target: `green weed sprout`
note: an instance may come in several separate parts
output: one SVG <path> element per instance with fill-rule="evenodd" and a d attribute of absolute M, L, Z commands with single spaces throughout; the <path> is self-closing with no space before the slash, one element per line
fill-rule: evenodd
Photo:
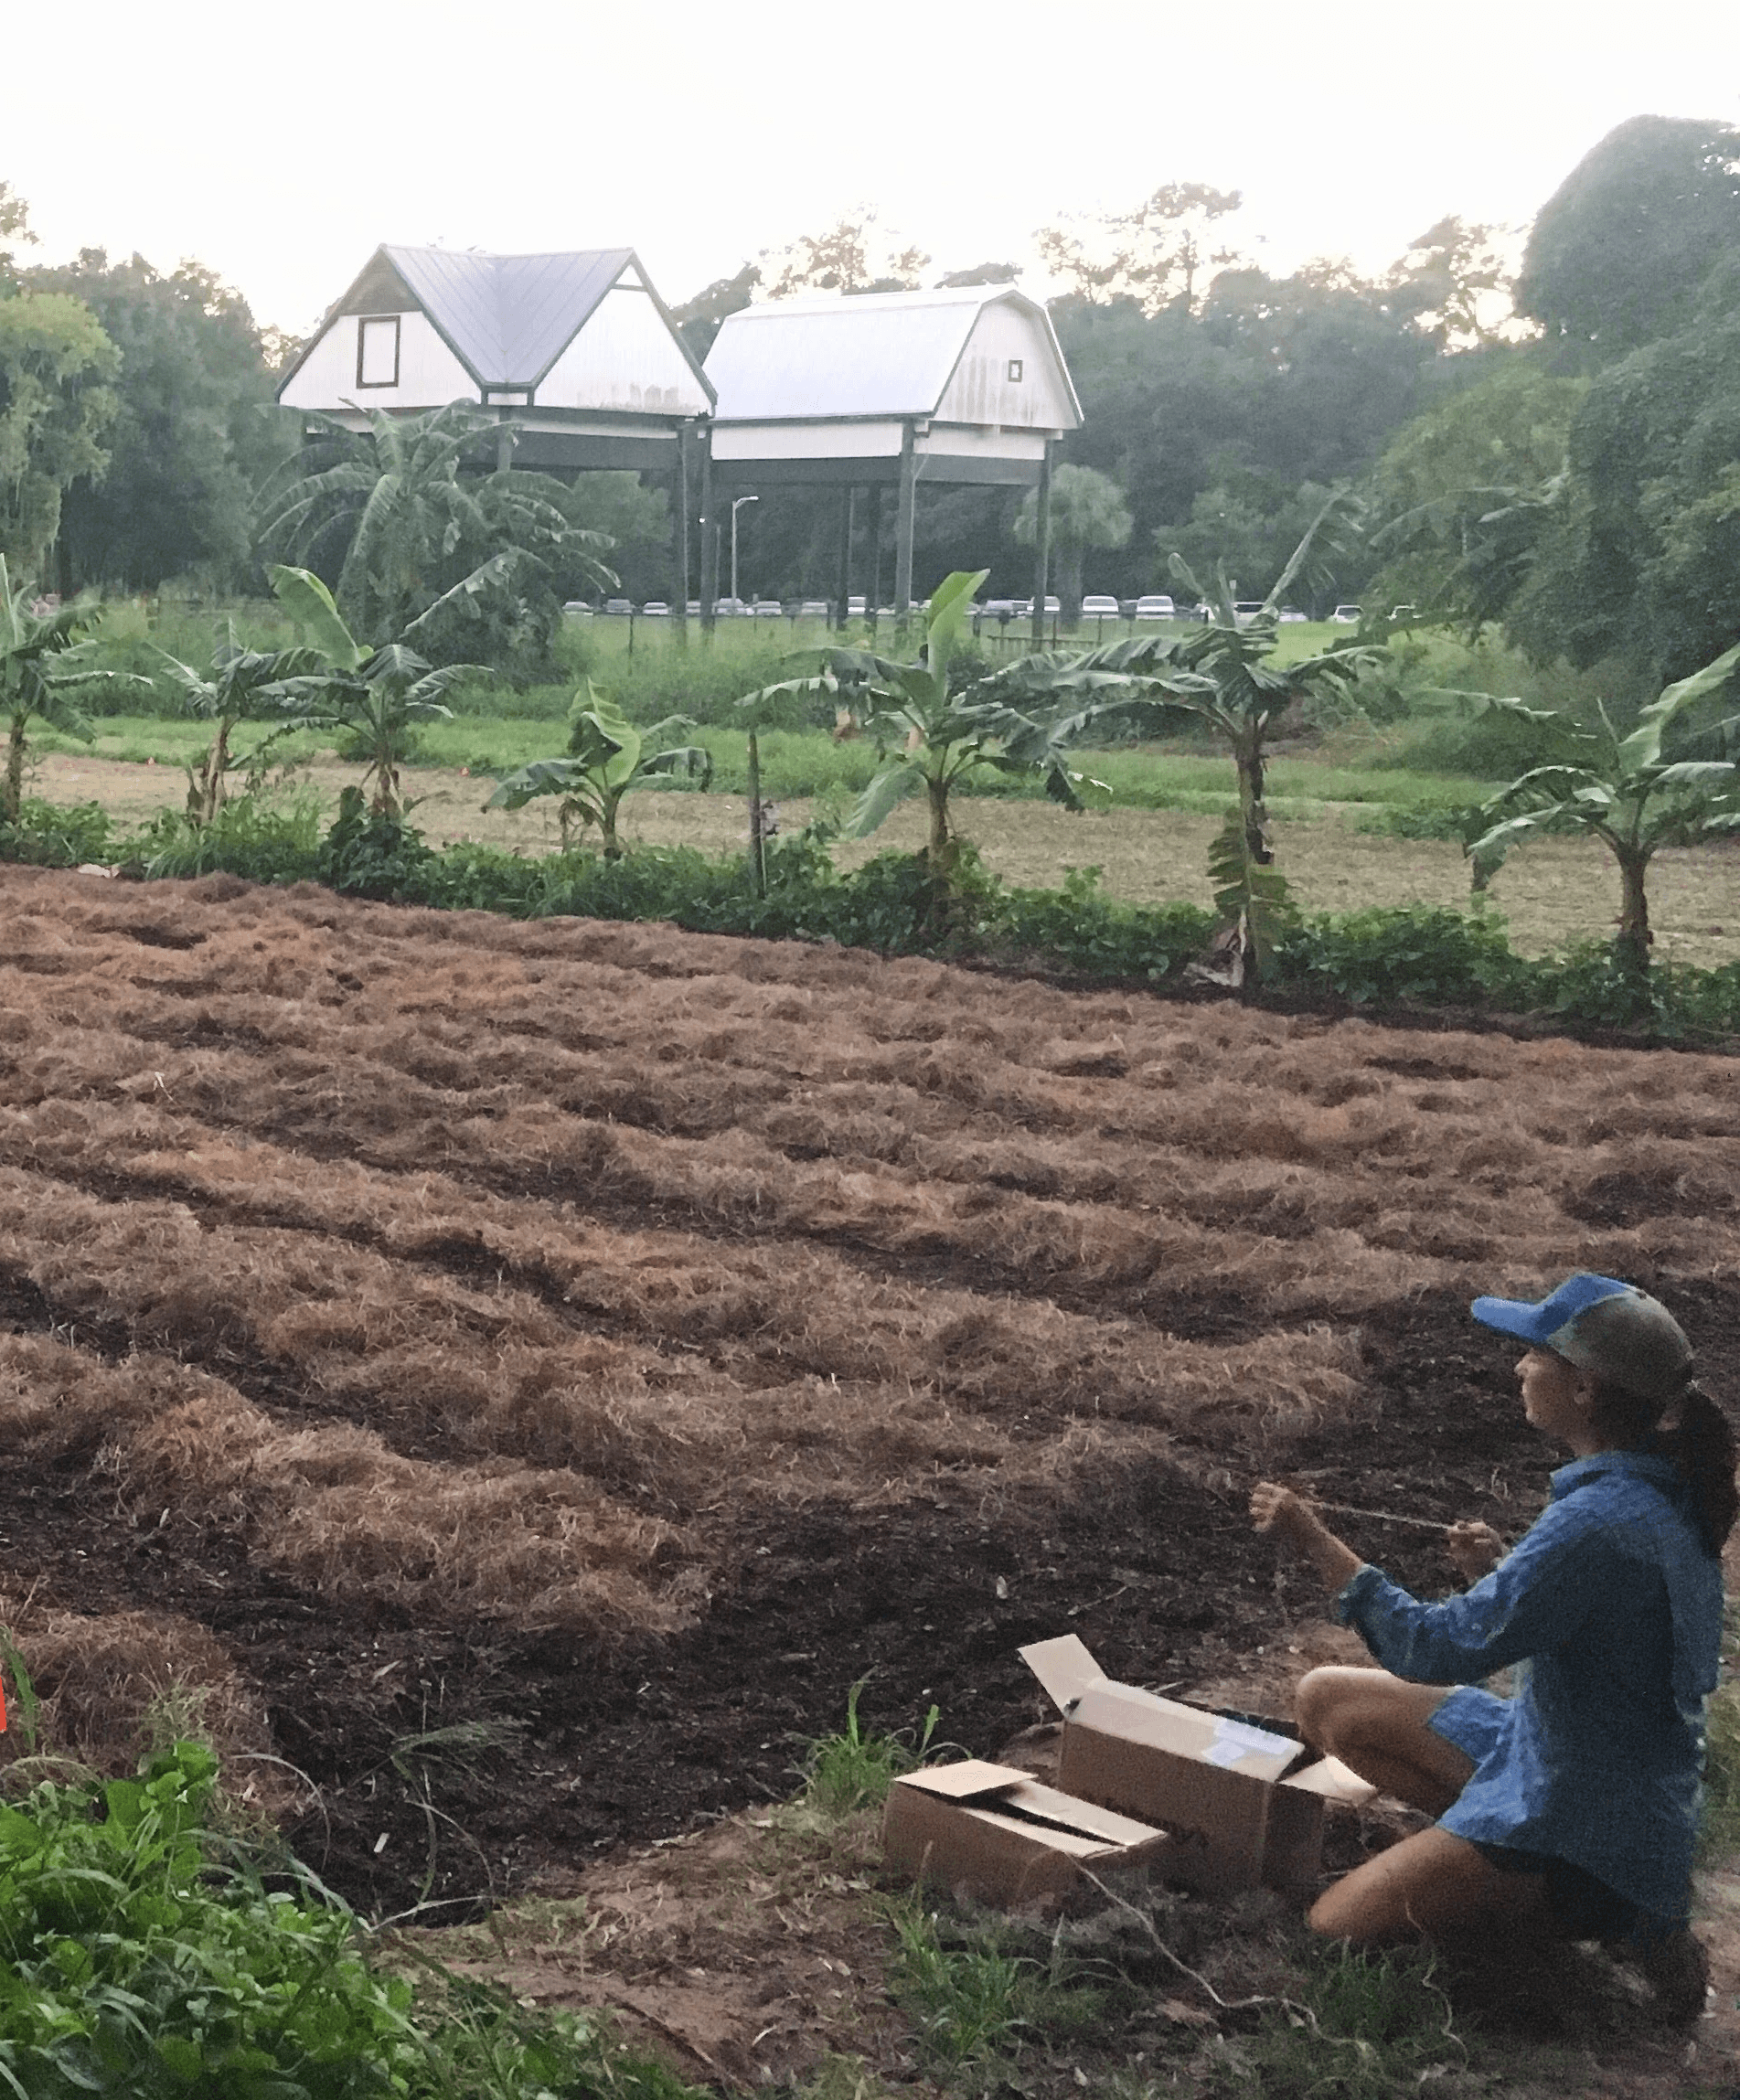
<path fill-rule="evenodd" d="M 804 1766 L 806 1803 L 826 1813 L 838 1816 L 882 1805 L 893 1778 L 922 1764 L 929 1751 L 941 1713 L 937 1705 L 930 1707 L 915 1747 L 910 1747 L 895 1735 L 865 1732 L 859 1721 L 859 1700 L 868 1679 L 860 1679 L 849 1691 L 845 1730 L 811 1742 Z"/>

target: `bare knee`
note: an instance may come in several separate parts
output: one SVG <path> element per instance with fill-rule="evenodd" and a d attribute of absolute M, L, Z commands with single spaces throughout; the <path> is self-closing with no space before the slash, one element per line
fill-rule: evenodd
<path fill-rule="evenodd" d="M 1311 1669 L 1300 1679 L 1295 1693 L 1295 1716 L 1305 1740 L 1318 1750 L 1334 1754 L 1350 1707 L 1369 1695 L 1367 1681 L 1372 1673 L 1346 1666 L 1323 1666 Z"/>

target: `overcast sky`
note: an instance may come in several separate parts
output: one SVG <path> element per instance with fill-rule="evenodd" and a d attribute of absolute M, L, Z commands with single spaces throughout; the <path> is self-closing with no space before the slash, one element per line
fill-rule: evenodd
<path fill-rule="evenodd" d="M 1642 13 L 1567 0 L 1321 0 L 1317 7 L 1250 0 L 1212 16 L 1145 0 L 1008 1 L 970 9 L 901 0 L 827 8 L 812 0 L 519 1 L 493 12 L 450 0 L 312 0 L 268 8 L 223 0 L 90 0 L 52 32 L 7 38 L 15 64 L 0 133 L 0 176 L 29 202 L 43 261 L 93 245 L 169 267 L 195 256 L 243 291 L 260 319 L 304 334 L 382 240 L 515 251 L 634 245 L 673 304 L 749 258 L 866 204 L 947 269 L 1030 256 L 1032 229 L 1067 215 L 1128 208 L 1164 181 L 1201 181 L 1245 193 L 1237 240 L 1276 270 L 1326 253 L 1378 269 L 1443 214 L 1523 226 L 1585 151 L 1616 123 L 1642 112 L 1740 122 L 1740 6 L 1735 0 L 1660 0 Z"/>

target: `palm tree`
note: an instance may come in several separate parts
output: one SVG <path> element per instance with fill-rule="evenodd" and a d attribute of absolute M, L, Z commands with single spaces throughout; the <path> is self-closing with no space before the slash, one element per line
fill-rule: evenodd
<path fill-rule="evenodd" d="M 1598 702 L 1599 727 L 1587 728 L 1560 710 L 1531 710 L 1515 699 L 1494 699 L 1491 706 L 1523 717 L 1559 749 L 1558 758 L 1527 772 L 1483 805 L 1483 814 L 1498 820 L 1467 850 L 1490 855 L 1532 834 L 1556 833 L 1596 837 L 1611 851 L 1621 876 L 1622 904 L 1614 946 L 1615 958 L 1625 971 L 1640 978 L 1648 970 L 1651 943 L 1645 878 L 1653 855 L 1663 846 L 1685 846 L 1740 829 L 1740 810 L 1733 803 L 1738 769 L 1732 760 L 1663 761 L 1665 735 L 1691 708 L 1722 692 L 1740 671 L 1740 644 L 1695 674 L 1667 688 L 1639 712 L 1637 727 L 1622 738 Z M 1736 726 L 1731 721 L 1713 733 L 1720 737 Z"/>
<path fill-rule="evenodd" d="M 1128 542 L 1134 523 L 1122 488 L 1108 476 L 1092 468 L 1068 464 L 1057 466 L 1052 477 L 1050 510 L 1050 543 L 1058 565 L 1058 585 L 1062 620 L 1066 626 L 1080 623 L 1085 555 L 1090 549 L 1119 549 Z M 1030 491 L 1024 501 L 1016 519 L 1015 535 L 1022 544 L 1033 545 L 1037 531 L 1038 491 Z"/>
<path fill-rule="evenodd" d="M 559 501 L 567 492 L 543 476 L 509 471 L 476 472 L 483 446 L 497 442 L 505 426 L 465 402 L 411 417 L 374 410 L 363 433 L 326 415 L 308 419 L 324 433 L 312 463 L 266 491 L 256 532 L 262 548 L 336 577 L 334 596 L 352 631 L 380 642 L 397 634 L 462 583 L 475 596 L 484 580 L 499 592 L 536 576 L 578 568 L 596 589 L 614 588 L 616 578 L 602 562 L 609 537 L 571 525 Z"/>
<path fill-rule="evenodd" d="M 21 808 L 27 725 L 33 718 L 89 742 L 95 732 L 72 698 L 72 689 L 94 676 L 78 663 L 79 638 L 98 616 L 95 605 L 87 602 L 39 610 L 34 585 L 12 586 L 5 556 L 0 554 L 0 709 L 7 720 L 8 736 L 4 787 L 0 791 L 0 815 L 8 824 L 17 824 Z"/>

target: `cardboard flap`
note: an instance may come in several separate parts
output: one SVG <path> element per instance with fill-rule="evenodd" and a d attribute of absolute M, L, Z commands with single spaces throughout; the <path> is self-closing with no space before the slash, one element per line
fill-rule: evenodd
<path fill-rule="evenodd" d="M 1379 1789 L 1333 1756 L 1325 1756 L 1281 1783 L 1285 1787 L 1357 1806 L 1372 1799 Z"/>
<path fill-rule="evenodd" d="M 978 1827 L 989 1827 L 1031 1843 L 1040 1842 L 1048 1849 L 1076 1860 L 1094 1860 L 1116 1854 L 1122 1849 L 1103 1838 L 1073 1829 L 1040 1825 L 1001 1812 L 1001 1804 L 969 1804 L 963 1812 Z M 1149 1839 L 1158 1834 L 1148 1831 Z"/>
<path fill-rule="evenodd" d="M 1301 1745 L 1293 1740 L 1133 1688 L 1105 1683 L 1083 1694 L 1071 1718 L 1078 1724 L 1244 1775 L 1271 1781 L 1278 1778 L 1301 1754 Z"/>
<path fill-rule="evenodd" d="M 1056 1828 L 1084 1834 L 1110 1846 L 1127 1847 L 1141 1846 L 1165 1835 L 1155 1828 L 1031 1780 L 998 1797 L 997 1809 Z"/>
<path fill-rule="evenodd" d="M 895 1784 L 953 1799 L 966 1799 L 984 1795 L 1003 1793 L 1012 1787 L 1029 1782 L 1029 1774 L 983 1760 L 968 1760 L 947 1764 L 924 1767 L 901 1777 Z"/>
<path fill-rule="evenodd" d="M 1105 1681 L 1105 1675 L 1080 1637 L 1072 1634 L 1025 1646 L 1018 1651 L 1059 1710 L 1063 1711 L 1087 1690 Z"/>

